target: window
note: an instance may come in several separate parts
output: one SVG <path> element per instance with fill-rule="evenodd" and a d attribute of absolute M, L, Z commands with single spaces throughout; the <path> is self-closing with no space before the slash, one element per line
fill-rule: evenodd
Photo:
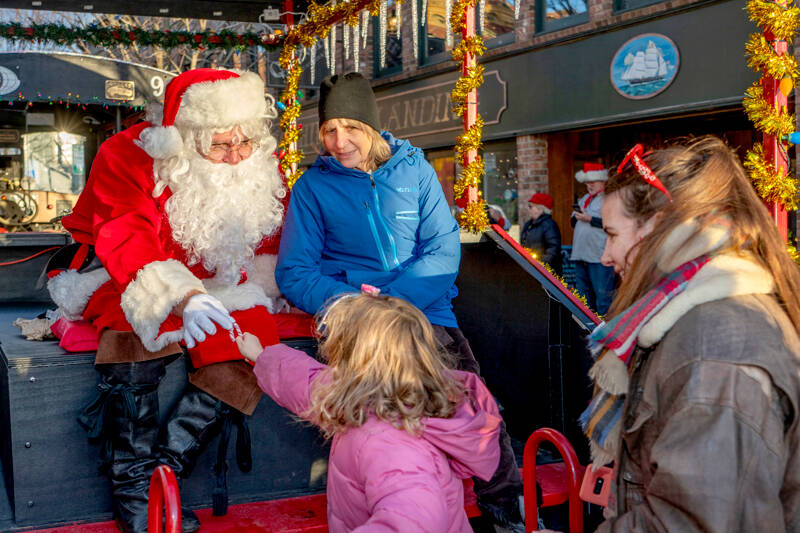
<path fill-rule="evenodd" d="M 426 158 L 435 170 L 438 179 L 441 185 L 448 204 L 452 207 L 454 204 L 454 198 L 455 162 L 454 152 L 451 148 L 447 150 L 432 150 L 426 151 Z"/>
<path fill-rule="evenodd" d="M 499 207 L 506 219 L 510 221 L 512 225 L 518 224 L 518 188 L 516 142 L 501 142 L 485 143 L 483 151 L 485 174 L 483 181 L 483 194 L 485 202 L 491 206 Z"/>
<path fill-rule="evenodd" d="M 588 12 L 588 5 L 587 0 L 537 0 L 536 7 L 536 32 L 548 32 L 583 23 L 589 21 Z"/>
<path fill-rule="evenodd" d="M 402 70 L 402 43 L 397 34 L 398 20 L 399 15 L 396 2 L 395 0 L 387 0 L 387 21 L 385 55 L 385 65 L 381 69 L 380 60 L 380 26 L 378 17 L 373 17 L 373 33 L 374 67 L 375 77 L 385 76 L 403 71 Z"/>
<path fill-rule="evenodd" d="M 420 62 L 430 64 L 450 60 L 453 46 L 459 42 L 460 36 L 454 35 L 452 40 L 453 44 L 447 45 L 446 34 L 447 29 L 445 0 L 427 0 L 427 10 L 424 17 L 420 21 Z M 515 25 L 514 14 L 514 0 L 485 0 L 483 7 L 483 27 L 481 31 L 481 17 L 480 8 L 476 9 L 476 32 L 482 35 L 488 47 L 498 46 L 513 42 Z M 420 15 L 426 0 L 419 0 L 420 4 Z M 455 0 L 451 0 L 451 4 L 455 4 Z"/>
<path fill-rule="evenodd" d="M 445 0 L 420 0 L 421 7 L 419 12 L 421 16 L 420 39 L 420 63 L 435 63 L 452 59 L 450 53 L 453 47 L 452 43 L 448 46 L 446 40 L 446 33 L 447 29 Z M 422 15 L 425 3 L 427 3 L 426 12 Z"/>
<path fill-rule="evenodd" d="M 515 22 L 514 15 L 514 0 L 484 0 L 483 27 L 481 31 L 480 27 L 481 21 L 478 20 L 479 28 L 479 32 L 483 36 L 489 47 L 503 45 L 514 41 L 514 27 Z"/>
<path fill-rule="evenodd" d="M 615 0 L 614 5 L 615 12 L 624 11 L 658 3 L 664 0 Z"/>

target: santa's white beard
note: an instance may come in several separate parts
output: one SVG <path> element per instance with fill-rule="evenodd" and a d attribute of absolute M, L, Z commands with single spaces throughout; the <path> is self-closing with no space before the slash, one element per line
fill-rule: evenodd
<path fill-rule="evenodd" d="M 207 270 L 216 272 L 216 281 L 222 284 L 238 283 L 242 268 L 251 265 L 255 249 L 264 237 L 274 233 L 282 223 L 283 206 L 280 200 L 286 193 L 275 158 L 262 147 L 246 159 L 235 165 L 224 163 L 211 163 L 193 150 L 188 151 L 180 164 L 169 165 L 175 170 L 167 177 L 162 170 L 159 180 L 169 186 L 173 194 L 166 204 L 166 210 L 173 237 L 188 253 L 191 265 L 200 261 Z"/>

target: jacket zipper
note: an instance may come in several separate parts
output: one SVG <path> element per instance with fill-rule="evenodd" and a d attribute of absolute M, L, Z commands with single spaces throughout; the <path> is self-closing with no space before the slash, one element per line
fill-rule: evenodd
<path fill-rule="evenodd" d="M 380 240 L 374 218 L 368 202 L 364 203 L 367 212 L 367 216 L 370 227 L 376 246 L 377 246 L 381 262 L 384 270 L 389 271 L 390 269 L 382 247 L 382 244 Z"/>
<path fill-rule="evenodd" d="M 381 214 L 379 197 L 377 192 L 375 180 L 370 172 L 369 176 L 371 184 L 373 196 L 375 202 L 375 206 L 378 216 L 378 218 L 387 236 L 392 253 L 392 259 L 394 267 L 399 267 L 399 260 L 398 260 L 396 243 L 394 238 Z"/>

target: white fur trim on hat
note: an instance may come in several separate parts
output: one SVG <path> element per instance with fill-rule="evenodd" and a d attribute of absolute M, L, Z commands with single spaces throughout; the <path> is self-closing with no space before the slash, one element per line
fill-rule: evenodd
<path fill-rule="evenodd" d="M 263 80 L 255 73 L 247 71 L 236 71 L 239 76 L 217 81 L 196 83 L 187 88 L 183 95 L 175 120 L 175 125 L 181 128 L 229 128 L 252 120 L 268 118 L 268 107 Z"/>
<path fill-rule="evenodd" d="M 135 144 L 143 150 L 151 157 L 156 160 L 168 159 L 175 156 L 179 155 L 183 149 L 183 141 L 179 132 L 176 127 L 152 126 L 141 131 L 139 139 L 134 140 Z"/>
<path fill-rule="evenodd" d="M 85 308 L 92 294 L 102 285 L 111 279 L 104 267 L 84 273 L 80 273 L 74 269 L 67 270 L 50 279 L 46 285 L 52 299 L 66 319 L 73 321 L 81 319 Z"/>
<path fill-rule="evenodd" d="M 575 175 L 576 180 L 582 183 L 597 181 L 608 181 L 608 172 L 607 168 L 602 170 L 596 170 L 585 172 L 582 170 L 577 172 Z"/>
<path fill-rule="evenodd" d="M 172 331 L 159 334 L 160 327 L 174 307 L 182 301 L 190 291 L 196 290 L 206 292 L 202 283 L 186 266 L 174 259 L 149 263 L 138 272 L 136 279 L 129 284 L 121 296 L 121 306 L 126 318 L 147 350 L 155 352 L 182 338 L 182 331 Z"/>

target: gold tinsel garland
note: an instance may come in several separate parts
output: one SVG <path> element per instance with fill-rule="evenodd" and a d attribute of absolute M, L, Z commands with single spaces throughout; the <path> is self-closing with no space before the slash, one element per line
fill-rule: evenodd
<path fill-rule="evenodd" d="M 759 82 L 755 82 L 751 87 L 746 90 L 745 97 L 743 101 L 743 105 L 750 120 L 754 123 L 755 127 L 768 135 L 773 135 L 780 138 L 791 133 L 795 130 L 794 118 L 786 109 L 778 110 L 764 98 L 763 89 Z"/>
<path fill-rule="evenodd" d="M 748 170 L 757 193 L 767 202 L 779 202 L 788 210 L 797 209 L 797 192 L 798 180 L 790 176 L 784 171 L 779 173 L 772 164 L 765 159 L 762 143 L 758 143 L 747 153 L 743 166 Z"/>
<path fill-rule="evenodd" d="M 454 182 L 454 194 L 456 198 L 461 198 L 466 191 L 468 187 L 479 187 L 484 171 L 484 160 L 479 154 L 471 163 L 462 169 L 460 178 Z"/>
<path fill-rule="evenodd" d="M 796 209 L 798 180 L 788 175 L 787 171 L 778 171 L 774 164 L 765 158 L 763 144 L 757 143 L 746 155 L 744 165 L 757 192 L 765 201 L 782 204 L 787 210 Z M 764 135 L 775 136 L 781 150 L 786 151 L 785 137 L 795 131 L 795 117 L 786 108 L 776 109 L 774 104 L 766 99 L 761 82 L 755 82 L 746 92 L 743 105 L 749 118 Z M 793 86 L 798 77 L 797 62 L 791 53 L 778 54 L 763 34 L 752 34 L 746 45 L 746 52 L 749 67 L 761 73 L 763 77 L 767 77 L 780 81 L 780 91 L 787 92 L 786 82 Z M 749 0 L 746 8 L 752 20 L 778 40 L 791 41 L 795 35 L 800 17 L 800 9 L 769 0 Z"/>
<path fill-rule="evenodd" d="M 480 150 L 482 143 L 482 130 L 484 123 L 482 117 L 477 116 L 476 121 L 468 130 L 461 135 L 457 137 L 456 142 L 455 151 L 460 155 L 464 155 L 470 150 Z"/>
<path fill-rule="evenodd" d="M 476 0 L 456 0 L 451 9 L 450 22 L 453 33 L 458 33 L 462 32 L 464 25 L 466 9 L 469 7 L 474 7 L 476 4 Z"/>
<path fill-rule="evenodd" d="M 333 23 L 340 20 L 351 26 L 358 24 L 358 14 L 366 8 L 372 16 L 377 16 L 380 8 L 380 0 L 371 0 L 365 3 L 353 0 L 332 5 L 328 4 L 322 5 L 311 2 L 308 7 L 306 19 L 300 24 L 291 28 L 287 33 L 279 59 L 282 68 L 287 72 L 286 85 L 280 99 L 285 106 L 280 122 L 284 135 L 279 144 L 279 166 L 290 188 L 299 177 L 299 172 L 292 172 L 292 166 L 301 162 L 304 156 L 303 151 L 292 149 L 298 143 L 302 126 L 296 123 L 301 111 L 300 97 L 298 90 L 302 67 L 294 53 L 297 46 L 309 47 L 315 44 L 315 39 L 327 37 Z"/>
<path fill-rule="evenodd" d="M 467 74 L 458 79 L 454 88 L 451 93 L 451 100 L 454 106 L 451 111 L 461 117 L 466 109 L 466 104 L 468 96 L 471 91 L 480 87 L 483 83 L 483 73 L 484 69 L 482 65 L 476 64 L 468 68 Z"/>
<path fill-rule="evenodd" d="M 763 34 L 752 34 L 746 46 L 746 55 L 748 58 L 747 66 L 754 70 L 766 72 L 771 77 L 780 80 L 786 77 L 789 77 L 795 80 L 798 74 L 797 69 L 798 67 L 797 62 L 793 55 L 787 54 L 778 55 L 774 53 L 773 47 L 769 44 Z"/>
<path fill-rule="evenodd" d="M 797 29 L 798 23 L 800 20 L 800 10 L 796 7 L 787 7 L 771 0 L 749 0 L 746 7 L 751 20 L 764 29 L 780 39 L 791 41 Z"/>
<path fill-rule="evenodd" d="M 457 220 L 460 226 L 474 233 L 482 232 L 488 226 L 489 222 L 485 204 L 480 197 L 477 201 L 468 203 L 465 209 L 457 215 Z"/>
<path fill-rule="evenodd" d="M 792 259 L 796 263 L 800 266 L 800 251 L 796 250 L 798 249 L 792 245 L 787 245 L 787 251 Z"/>
<path fill-rule="evenodd" d="M 479 36 L 467 36 L 461 40 L 457 46 L 453 49 L 452 56 L 457 63 L 462 61 L 466 53 L 471 53 L 477 56 L 483 54 L 486 49 L 484 43 L 483 38 Z"/>
<path fill-rule="evenodd" d="M 298 92 L 300 75 L 302 70 L 295 53 L 295 46 L 286 43 L 280 54 L 279 59 L 282 68 L 287 72 L 285 88 L 281 96 L 281 102 L 286 106 L 281 117 L 280 126 L 284 133 L 279 145 L 279 166 L 286 180 L 288 186 L 291 187 L 298 178 L 297 171 L 292 171 L 293 165 L 301 161 L 303 157 L 302 151 L 292 148 L 297 146 L 301 131 L 301 126 L 295 123 L 299 116 L 301 109 Z"/>
<path fill-rule="evenodd" d="M 454 184 L 455 199 L 462 199 L 471 186 L 479 191 L 478 200 L 468 203 L 466 207 L 458 216 L 458 223 L 465 229 L 474 233 L 482 232 L 488 224 L 486 205 L 480 195 L 480 183 L 484 173 L 484 161 L 480 155 L 476 155 L 475 159 L 461 169 L 460 175 Z M 467 110 L 467 101 L 471 92 L 478 89 L 483 83 L 483 67 L 476 62 L 467 68 L 467 73 L 458 79 L 454 88 L 451 92 L 452 112 L 462 117 Z M 476 121 L 458 138 L 454 149 L 457 155 L 463 157 L 470 152 L 480 150 L 484 122 L 476 110 Z M 471 57 L 476 59 L 486 50 L 481 36 L 468 35 L 463 37 L 459 45 L 454 48 L 452 56 L 455 61 L 463 64 Z M 456 0 L 452 8 L 450 22 L 454 33 L 463 31 L 467 8 L 475 6 L 476 0 Z"/>
<path fill-rule="evenodd" d="M 603 317 L 590 307 L 586 298 L 586 297 L 573 288 L 569 287 L 564 278 L 556 273 L 549 264 L 540 260 L 532 249 L 521 245 L 521 242 L 520 244 L 527 253 L 540 264 L 569 291 L 597 316 L 603 319 Z"/>

